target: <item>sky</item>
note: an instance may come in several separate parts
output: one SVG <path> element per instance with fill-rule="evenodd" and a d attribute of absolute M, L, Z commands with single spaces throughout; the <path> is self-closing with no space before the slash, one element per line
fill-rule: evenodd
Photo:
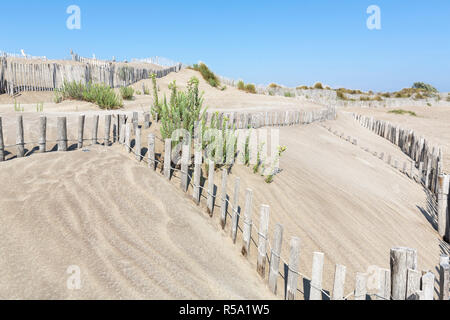
<path fill-rule="evenodd" d="M 260 84 L 276 83 L 288 86 L 311 85 L 318 81 L 335 88 L 341 87 L 378 91 L 392 91 L 411 86 L 416 80 L 433 84 L 439 91 L 450 91 L 450 1 L 446 0 L 360 0 L 234 1 L 159 0 L 95 1 L 76 0 L 32 1 L 3 1 L 0 7 L 0 51 L 19 53 L 22 48 L 28 54 L 53 58 L 70 58 L 70 48 L 82 56 L 110 59 L 114 56 L 119 60 L 160 56 L 188 64 L 203 61 L 217 74 L 234 79 L 242 79 L 246 82 Z M 65 12 L 71 4 L 80 7 L 80 29 L 68 29 L 66 23 L 71 14 Z M 380 29 L 368 30 L 367 21 L 371 15 L 366 12 L 371 4 L 380 8 Z"/>

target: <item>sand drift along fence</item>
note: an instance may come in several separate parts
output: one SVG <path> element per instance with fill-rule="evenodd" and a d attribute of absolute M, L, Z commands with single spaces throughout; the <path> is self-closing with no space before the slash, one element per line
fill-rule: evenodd
<path fill-rule="evenodd" d="M 299 270 L 301 239 L 293 236 L 289 241 L 289 257 L 282 257 L 281 252 L 283 241 L 283 224 L 276 223 L 272 237 L 269 236 L 270 214 L 270 205 L 260 203 L 258 226 L 253 218 L 253 191 L 249 189 L 245 190 L 245 200 L 242 213 L 239 209 L 240 177 L 235 177 L 233 190 L 227 190 L 228 169 L 221 170 L 222 186 L 219 193 L 213 181 L 215 177 L 214 162 L 203 157 L 198 137 L 194 137 L 194 143 L 181 142 L 181 161 L 173 160 L 178 156 L 178 151 L 174 153 L 171 139 L 162 140 L 154 133 L 149 132 L 147 138 L 147 155 L 143 154 L 142 141 L 142 132 L 151 126 L 150 113 L 145 113 L 143 125 L 139 125 L 139 114 L 105 114 L 104 119 L 104 132 L 103 139 L 98 137 L 99 116 L 95 114 L 90 122 L 92 135 L 90 139 L 85 138 L 85 115 L 78 115 L 78 139 L 72 140 L 67 139 L 67 117 L 57 117 L 57 138 L 53 142 L 46 139 L 47 119 L 44 115 L 39 118 L 39 141 L 25 143 L 22 114 L 17 117 L 17 141 L 15 145 L 5 146 L 3 142 L 2 122 L 0 117 L 0 161 L 4 161 L 5 149 L 16 147 L 18 157 L 24 156 L 24 144 L 34 144 L 39 147 L 39 152 L 47 152 L 49 143 L 56 143 L 58 152 L 67 152 L 69 142 L 74 142 L 77 149 L 82 149 L 85 141 L 90 141 L 92 145 L 99 144 L 102 139 L 105 147 L 118 142 L 137 161 L 146 163 L 150 171 L 159 170 L 170 182 L 176 174 L 180 181 L 181 193 L 193 192 L 189 197 L 198 205 L 204 205 L 209 216 L 214 217 L 216 208 L 220 209 L 220 229 L 229 229 L 230 240 L 240 246 L 241 255 L 250 259 L 253 249 L 256 254 L 256 272 L 267 284 L 270 291 L 276 294 L 285 288 L 284 299 L 293 300 L 303 294 L 303 299 L 318 300 L 326 299 L 339 300 L 353 299 L 402 300 L 409 299 L 434 300 L 434 273 L 427 271 L 422 274 L 418 268 L 416 250 L 408 248 L 392 248 L 390 252 L 390 269 L 379 268 L 373 275 L 367 272 L 357 273 L 354 282 L 354 290 L 345 295 L 346 266 L 336 264 L 333 288 L 326 290 L 322 287 L 323 269 L 325 255 L 320 252 L 314 252 L 311 278 L 305 275 Z M 449 300 L 449 256 L 440 256 L 440 279 L 439 299 Z M 247 114 L 242 117 L 249 128 L 253 125 L 264 126 L 265 117 Z M 302 118 L 323 121 L 334 116 L 331 108 L 319 118 L 317 113 L 304 113 Z M 281 125 L 290 125 L 310 123 L 302 121 L 299 113 L 290 113 L 293 120 Z M 232 126 L 231 122 L 241 117 L 231 119 L 224 114 L 215 113 L 225 121 L 225 126 Z M 304 280 L 309 284 L 309 294 L 300 291 L 299 282 Z M 159 156 L 155 151 L 156 142 L 164 145 L 163 151 Z M 208 163 L 208 175 L 203 179 L 202 166 L 203 162 Z M 275 116 L 286 120 L 284 111 Z M 278 126 L 277 122 L 268 121 L 269 125 Z M 283 276 L 281 272 L 283 264 L 286 271 Z M 284 286 L 279 286 L 279 281 L 284 281 Z M 249 124 L 248 119 L 254 119 Z M 202 191 L 205 195 L 202 199 Z"/>
<path fill-rule="evenodd" d="M 20 92 L 27 91 L 51 91 L 61 88 L 65 80 L 80 82 L 85 85 L 92 81 L 92 83 L 102 83 L 114 88 L 122 86 L 127 86 L 143 79 L 148 79 L 151 74 L 155 73 L 158 78 L 163 77 L 172 72 L 178 72 L 181 68 L 181 64 L 168 67 L 159 67 L 148 63 L 134 64 L 106 61 L 102 61 L 88 58 L 78 61 L 71 61 L 65 60 L 57 61 L 53 61 L 41 59 L 27 59 L 4 56 L 0 58 L 0 94 L 7 93 L 12 96 Z"/>
<path fill-rule="evenodd" d="M 438 203 L 438 231 L 440 236 L 444 238 L 447 242 L 450 242 L 450 215 L 449 211 L 450 175 L 444 174 L 442 147 L 433 146 L 424 138 L 415 133 L 413 130 L 404 129 L 399 126 L 393 125 L 387 121 L 377 120 L 372 117 L 368 117 L 354 113 L 352 113 L 354 119 L 364 127 L 383 137 L 401 149 L 405 154 L 411 158 L 419 173 L 419 178 L 424 187 L 430 191 L 434 196 Z"/>

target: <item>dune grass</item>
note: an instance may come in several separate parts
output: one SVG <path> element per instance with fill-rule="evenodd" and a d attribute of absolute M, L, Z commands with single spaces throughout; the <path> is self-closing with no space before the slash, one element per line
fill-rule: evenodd
<path fill-rule="evenodd" d="M 415 112 L 407 110 L 399 109 L 396 109 L 388 111 L 388 113 L 397 114 L 401 115 L 408 114 L 412 116 L 417 116 L 417 114 Z"/>
<path fill-rule="evenodd" d="M 91 82 L 85 85 L 80 82 L 72 81 L 73 82 L 64 81 L 62 88 L 55 90 L 55 96 L 54 100 L 57 104 L 67 99 L 85 101 L 97 104 L 101 109 L 115 109 L 119 108 L 123 106 L 123 102 L 120 96 L 117 95 L 112 88 L 103 84 L 92 84 Z"/>

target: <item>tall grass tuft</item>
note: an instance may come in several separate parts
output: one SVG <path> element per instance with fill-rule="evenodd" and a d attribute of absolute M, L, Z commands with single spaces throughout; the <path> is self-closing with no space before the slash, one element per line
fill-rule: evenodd
<path fill-rule="evenodd" d="M 86 101 L 97 104 L 100 108 L 105 109 L 115 109 L 119 108 L 123 106 L 123 102 L 121 98 L 116 94 L 112 88 L 103 84 L 92 84 L 91 82 L 85 85 L 80 82 L 71 81 L 73 82 L 64 81 L 63 85 L 61 89 L 55 90 L 55 95 L 54 100 L 57 104 L 67 99 Z"/>
<path fill-rule="evenodd" d="M 125 100 L 132 100 L 135 92 L 134 93 L 134 89 L 131 87 L 121 87 L 120 90 L 121 97 Z"/>

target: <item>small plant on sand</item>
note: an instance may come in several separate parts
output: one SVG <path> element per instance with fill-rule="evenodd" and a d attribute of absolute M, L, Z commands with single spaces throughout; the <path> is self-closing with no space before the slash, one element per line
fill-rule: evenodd
<path fill-rule="evenodd" d="M 267 175 L 265 179 L 265 182 L 269 184 L 273 182 L 273 179 L 276 174 L 277 174 L 279 169 L 277 168 L 275 168 L 275 166 L 278 162 L 280 159 L 282 155 L 287 149 L 287 147 L 285 146 L 279 146 L 278 149 L 278 151 L 272 163 L 270 174 Z"/>
<path fill-rule="evenodd" d="M 408 114 L 412 116 L 417 116 L 417 114 L 415 112 L 407 110 L 399 109 L 393 109 L 395 110 L 390 110 L 388 113 L 403 115 L 404 114 Z"/>
<path fill-rule="evenodd" d="M 261 157 L 262 149 L 264 145 L 264 143 L 262 143 L 258 146 L 257 155 L 256 163 L 253 167 L 253 173 L 255 174 L 259 172 L 261 166 L 263 165 Z"/>
<path fill-rule="evenodd" d="M 288 91 L 289 92 L 285 92 L 284 95 L 286 97 L 292 97 L 290 98 L 295 97 L 295 94 Z"/>
<path fill-rule="evenodd" d="M 244 155 L 243 153 L 244 159 L 244 164 L 245 166 L 249 166 L 250 162 L 250 135 L 251 133 L 250 130 L 246 138 L 244 146 Z"/>
<path fill-rule="evenodd" d="M 39 112 L 43 112 L 44 108 L 44 103 L 40 102 L 42 103 L 37 103 L 36 107 L 36 111 Z"/>
<path fill-rule="evenodd" d="M 136 93 L 136 95 L 141 95 L 142 94 L 141 91 L 137 90 Z"/>
<path fill-rule="evenodd" d="M 239 80 L 237 84 L 237 88 L 240 90 L 244 90 L 243 91 L 245 90 L 245 85 L 244 81 L 240 80 Z"/>
<path fill-rule="evenodd" d="M 150 93 L 149 89 L 144 83 L 142 86 L 142 91 L 144 95 L 149 95 Z"/>
<path fill-rule="evenodd" d="M 132 100 L 134 95 L 134 89 L 131 87 L 121 87 L 120 90 L 121 97 L 125 100 Z"/>
<path fill-rule="evenodd" d="M 18 103 L 15 99 L 14 102 L 14 111 L 17 112 L 24 112 L 24 107 L 19 104 L 21 103 Z"/>
<path fill-rule="evenodd" d="M 153 119 L 157 119 L 156 118 L 157 113 L 159 116 L 161 113 L 161 104 L 162 104 L 159 100 L 158 95 L 158 91 L 156 79 L 156 75 L 154 72 L 151 76 L 152 82 L 153 100 L 153 104 L 151 108 L 151 111 Z"/>

